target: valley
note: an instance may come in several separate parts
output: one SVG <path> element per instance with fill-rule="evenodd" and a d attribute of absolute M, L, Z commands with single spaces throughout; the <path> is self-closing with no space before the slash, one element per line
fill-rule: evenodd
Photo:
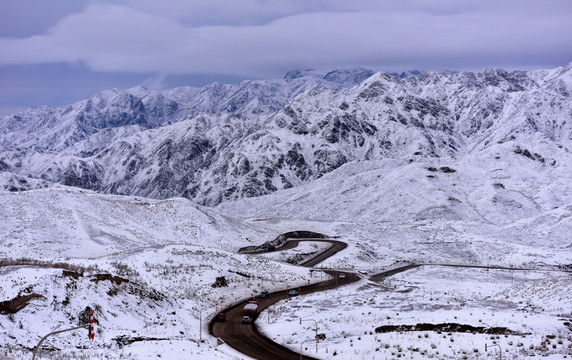
<path fill-rule="evenodd" d="M 84 101 L 61 108 L 34 108 L 0 119 L 0 355 L 16 359 L 30 358 L 35 344 L 49 332 L 80 325 L 89 311 L 97 313 L 95 340 L 89 340 L 84 330 L 47 339 L 39 359 L 246 359 L 256 354 L 236 351 L 235 326 L 225 330 L 211 321 L 224 309 L 230 309 L 229 322 L 237 323 L 232 308 L 264 290 L 271 294 L 254 324 L 238 327 L 260 334 L 283 347 L 286 354 L 323 359 L 456 359 L 488 359 L 501 352 L 504 359 L 538 358 L 559 359 L 571 357 L 572 287 L 572 153 L 572 65 L 552 69 L 523 72 L 493 69 L 475 73 L 422 73 L 402 78 L 357 68 L 328 74 L 292 73 L 282 79 L 156 91 L 140 88 L 104 91 Z M 288 289 L 319 288 L 283 299 Z M 325 335 L 315 350 L 315 328 Z"/>

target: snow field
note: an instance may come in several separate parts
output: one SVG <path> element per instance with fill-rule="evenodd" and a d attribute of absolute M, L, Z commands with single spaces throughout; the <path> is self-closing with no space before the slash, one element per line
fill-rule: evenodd
<path fill-rule="evenodd" d="M 319 352 L 315 355 L 315 343 L 304 342 L 305 354 L 326 359 L 384 359 L 388 358 L 421 359 L 484 359 L 495 351 L 490 345 L 500 345 L 505 359 L 517 359 L 540 356 L 556 359 L 572 356 L 572 337 L 565 323 L 572 321 L 572 300 L 567 296 L 572 290 L 572 275 L 542 271 L 519 271 L 452 268 L 439 266 L 424 266 L 392 276 L 379 283 L 364 280 L 358 283 L 321 293 L 305 295 L 275 305 L 271 312 L 269 324 L 265 313 L 261 315 L 257 323 L 262 332 L 277 342 L 285 344 L 293 350 L 299 351 L 301 343 L 314 337 L 315 327 L 313 320 L 317 321 L 318 333 L 325 333 L 327 338 L 319 343 Z M 397 331 L 377 334 L 375 328 L 384 325 L 415 325 L 420 323 L 438 324 L 449 323 L 469 325 L 476 327 L 504 327 L 523 335 L 497 334 L 472 334 L 442 331 Z M 554 299 L 554 290 L 545 286 L 549 282 L 562 293 Z M 484 343 L 489 344 L 489 353 L 484 352 Z M 307 320 L 300 325 L 299 318 Z"/>
<path fill-rule="evenodd" d="M 555 208 L 532 221 L 501 226 L 483 222 L 443 220 L 423 207 L 402 209 L 402 214 L 393 223 L 386 217 L 370 222 L 335 218 L 338 211 L 370 214 L 369 203 L 360 204 L 337 198 L 313 207 L 320 220 L 302 220 L 288 216 L 301 214 L 294 205 L 282 218 L 268 209 L 280 202 L 310 207 L 311 197 L 302 190 L 287 193 L 285 202 L 273 195 L 256 199 L 256 206 L 242 205 L 265 215 L 248 221 L 199 207 L 183 199 L 158 200 L 99 195 L 90 192 L 54 189 L 1 194 L 0 216 L 7 221 L 0 224 L 4 240 L 0 255 L 9 259 L 25 257 L 101 269 L 89 271 L 76 281 L 61 275 L 63 270 L 29 266 L 0 267 L 0 301 L 10 300 L 26 289 L 41 295 L 16 314 L 0 316 L 1 353 L 12 354 L 14 358 L 29 358 L 32 354 L 18 346 L 32 347 L 47 331 L 77 324 L 77 313 L 97 304 L 101 312 L 95 343 L 86 340 L 83 332 L 52 338 L 46 344 L 63 350 L 44 354 L 41 358 L 80 358 L 76 346 L 86 347 L 94 359 L 119 358 L 148 359 L 163 351 L 171 358 L 231 359 L 239 356 L 227 352 L 207 335 L 207 320 L 223 307 L 263 291 L 283 290 L 321 279 L 310 276 L 308 269 L 278 263 L 283 254 L 236 255 L 238 247 L 263 243 L 284 232 L 302 229 L 340 237 L 349 247 L 319 265 L 348 271 L 363 270 L 375 273 L 408 263 L 455 263 L 545 269 L 572 263 L 572 254 L 567 247 L 570 207 Z M 277 322 L 277 339 L 299 352 L 299 339 L 313 337 L 311 329 L 294 335 L 288 329 L 297 329 L 300 315 L 318 320 L 327 338 L 322 345 L 337 359 L 374 356 L 423 358 L 433 354 L 435 358 L 484 356 L 481 340 L 496 341 L 513 356 L 525 357 L 523 350 L 559 358 L 568 355 L 569 338 L 558 332 L 572 307 L 567 295 L 572 292 L 568 275 L 555 272 L 528 272 L 437 267 L 424 267 L 390 277 L 380 284 L 366 282 L 322 294 L 308 295 L 271 307 L 271 322 Z M 479 326 L 502 326 L 530 334 L 521 340 L 514 336 L 491 339 L 484 335 L 428 333 L 427 344 L 417 350 L 418 333 L 376 334 L 374 328 L 383 324 L 413 325 L 419 322 L 456 322 Z M 345 184 L 350 189 L 373 190 L 358 182 L 369 183 L 382 173 L 358 163 L 342 167 L 339 171 L 362 173 L 363 179 Z M 128 278 L 133 284 L 116 284 L 108 280 L 93 283 L 88 276 L 102 272 Z M 120 348 L 113 339 L 119 336 L 146 338 Z M 226 278 L 230 286 L 216 289 L 211 286 L 219 275 Z M 312 244 L 287 252 L 286 259 L 312 249 Z M 333 188 L 332 183 L 322 184 L 318 181 L 312 193 Z M 159 302 L 147 295 L 152 289 L 166 297 Z M 399 222 L 402 217 L 411 219 L 423 212 L 424 219 Z M 425 170 L 421 166 L 411 173 L 424 176 Z M 268 314 L 261 314 L 258 323 L 264 325 Z M 555 335 L 548 345 L 546 335 Z M 242 212 L 247 218 L 255 212 Z M 325 355 L 321 346 L 319 356 Z"/>
<path fill-rule="evenodd" d="M 203 343 L 187 340 L 166 340 L 162 341 L 152 341 L 140 342 L 125 346 L 124 348 L 112 350 L 89 345 L 83 349 L 62 349 L 55 352 L 51 352 L 42 350 L 37 353 L 37 359 L 72 360 L 88 360 L 93 359 L 112 360 L 143 360 L 158 359 L 181 360 L 195 359 L 206 360 L 250 360 L 251 358 L 243 355 L 226 345 L 221 345 L 217 346 L 213 341 Z M 0 359 L 3 359 L 2 354 L 2 350 L 13 359 L 30 359 L 30 353 L 21 349 L 9 346 L 7 347 L 0 347 Z"/>
<path fill-rule="evenodd" d="M 31 257 L 35 259 L 74 258 L 96 258 L 155 246 L 181 244 L 190 245 L 205 245 L 230 251 L 236 251 L 241 245 L 250 245 L 250 239 L 257 239 L 274 234 L 271 230 L 266 232 L 263 225 L 255 226 L 229 218 L 210 209 L 201 207 L 185 199 L 158 200 L 95 194 L 89 191 L 73 189 L 44 189 L 17 193 L 0 192 L 0 200 L 3 205 L 0 209 L 0 218 L 7 220 L 0 223 L 0 233 L 6 240 L 5 245 L 0 250 L 0 256 L 9 258 Z"/>
<path fill-rule="evenodd" d="M 2 290 L 2 299 L 9 300 L 20 294 L 32 293 L 41 295 L 15 314 L 1 318 L 1 324 L 7 335 L 6 349 L 14 356 L 20 351 L 16 345 L 33 348 L 42 336 L 51 331 L 77 325 L 79 313 L 87 307 L 95 310 L 97 322 L 96 339 L 92 344 L 81 330 L 47 339 L 45 345 L 59 348 L 72 349 L 78 346 L 92 349 L 92 358 L 106 359 L 112 356 L 101 349 L 111 346 L 119 358 L 138 359 L 156 358 L 158 354 L 170 359 L 195 357 L 219 359 L 236 358 L 236 352 L 225 345 L 217 352 L 216 340 L 208 335 L 208 322 L 223 308 L 265 290 L 272 291 L 305 285 L 321 280 L 314 275 L 312 279 L 307 269 L 272 261 L 260 256 L 244 255 L 198 246 L 175 245 L 149 248 L 93 260 L 74 261 L 87 266 L 95 263 L 100 270 L 85 274 L 77 279 L 62 275 L 62 269 L 39 268 L 28 266 L 13 266 L 0 268 L 1 283 L 13 284 L 11 289 Z M 130 282 L 117 284 L 110 280 L 94 281 L 95 273 L 109 273 L 128 278 Z M 211 287 L 218 276 L 225 276 L 228 287 Z M 117 342 L 118 338 L 134 339 L 139 338 L 144 340 L 121 346 Z M 56 352 L 43 356 L 61 359 L 60 355 Z M 69 358 L 80 355 L 72 351 Z"/>

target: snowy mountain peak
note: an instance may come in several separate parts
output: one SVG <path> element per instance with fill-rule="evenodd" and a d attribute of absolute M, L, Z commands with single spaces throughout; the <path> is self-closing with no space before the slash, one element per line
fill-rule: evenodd
<path fill-rule="evenodd" d="M 323 78 L 326 80 L 336 82 L 342 84 L 348 84 L 355 85 L 360 83 L 374 74 L 373 71 L 361 68 L 352 68 L 348 69 L 340 69 L 332 71 L 326 74 Z"/>
<path fill-rule="evenodd" d="M 318 77 L 321 75 L 317 74 L 315 69 L 296 69 L 298 70 L 293 70 L 286 73 L 283 77 L 283 79 L 287 80 L 291 80 L 300 78 L 305 76 L 309 76 Z"/>
<path fill-rule="evenodd" d="M 547 166 L 554 166 L 564 160 L 528 145 L 540 141 L 563 145 L 570 141 L 572 105 L 569 100 L 571 89 L 570 71 L 512 72 L 496 69 L 475 73 L 465 72 L 454 74 L 430 72 L 403 78 L 356 68 L 336 70 L 320 77 L 294 71 L 288 79 L 244 81 L 236 85 L 215 83 L 199 89 L 187 87 L 164 91 L 150 91 L 142 87 L 126 91 L 108 90 L 89 99 L 64 108 L 33 110 L 2 119 L 0 139 L 2 170 L 14 174 L 116 194 L 131 194 L 159 198 L 182 196 L 207 205 L 215 205 L 225 201 L 267 194 L 313 181 L 351 162 L 371 160 L 462 157 L 492 149 L 503 144 L 513 144 L 498 151 L 503 153 L 517 149 Z"/>
<path fill-rule="evenodd" d="M 413 76 L 417 76 L 423 73 L 423 71 L 419 70 L 403 70 L 405 71 L 393 72 L 389 72 L 390 75 L 400 78 L 405 78 Z"/>

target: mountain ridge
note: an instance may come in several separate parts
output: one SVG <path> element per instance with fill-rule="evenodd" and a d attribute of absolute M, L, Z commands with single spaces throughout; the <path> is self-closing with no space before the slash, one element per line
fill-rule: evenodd
<path fill-rule="evenodd" d="M 201 89 L 185 88 L 156 92 L 137 87 L 126 91 L 108 90 L 80 103 L 83 108 L 83 120 L 65 128 L 53 118 L 40 117 L 36 126 L 49 125 L 49 142 L 34 142 L 30 134 L 19 138 L 15 135 L 13 121 L 2 118 L 0 169 L 6 172 L 107 193 L 164 198 L 182 196 L 204 205 L 214 205 L 244 197 L 254 197 L 297 186 L 315 180 L 349 162 L 391 158 L 402 159 L 443 158 L 464 156 L 506 143 L 512 143 L 508 148 L 553 167 L 562 159 L 552 156 L 560 151 L 541 152 L 530 145 L 551 141 L 557 149 L 568 151 L 566 145 L 572 138 L 570 123 L 572 83 L 572 64 L 556 69 L 527 72 L 493 69 L 480 72 L 440 73 L 430 72 L 402 78 L 379 72 L 363 79 L 369 72 L 363 69 L 342 70 L 319 77 L 292 74 L 288 79 L 268 81 L 245 81 L 235 86 L 214 83 Z M 194 99 L 192 105 L 182 105 L 174 99 Z M 30 127 L 31 119 L 19 115 L 23 125 Z M 53 140 L 65 132 L 66 141 L 57 143 Z M 63 112 L 63 119 L 72 112 L 69 106 Z M 338 82 L 323 80 L 327 75 Z"/>

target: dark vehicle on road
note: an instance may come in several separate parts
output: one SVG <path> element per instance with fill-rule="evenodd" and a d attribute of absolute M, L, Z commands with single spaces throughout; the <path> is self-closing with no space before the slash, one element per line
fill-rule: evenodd
<path fill-rule="evenodd" d="M 267 298 L 269 296 L 269 292 L 265 290 L 261 292 L 258 296 L 260 298 Z"/>

